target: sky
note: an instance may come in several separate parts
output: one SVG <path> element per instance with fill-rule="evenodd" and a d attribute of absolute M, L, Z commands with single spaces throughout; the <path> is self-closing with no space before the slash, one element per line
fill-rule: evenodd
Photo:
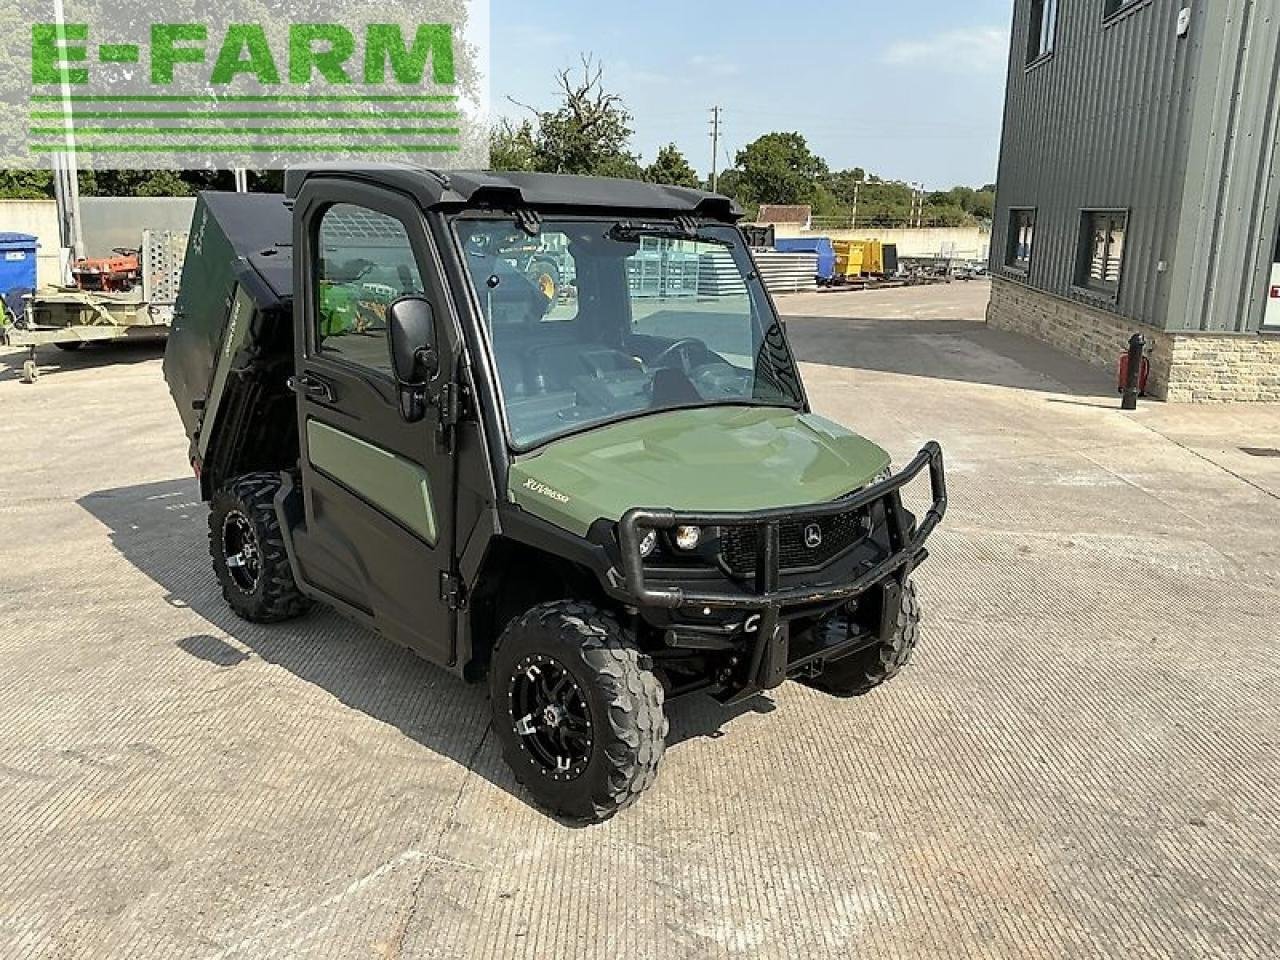
<path fill-rule="evenodd" d="M 501 117 L 523 115 L 507 98 L 542 108 L 554 105 L 556 71 L 578 65 L 581 54 L 590 53 L 603 63 L 605 89 L 620 94 L 633 119 L 633 147 L 647 163 L 667 142 L 674 142 L 704 176 L 711 164 L 710 107 L 723 107 L 720 169 L 730 165 L 735 152 L 758 135 L 772 131 L 799 131 L 834 170 L 859 166 L 884 178 L 924 182 L 931 190 L 960 185 L 978 186 L 995 181 L 1011 18 L 1011 0 L 892 0 L 888 2 L 782 3 L 753 0 L 649 0 L 643 3 L 575 0 L 490 0 L 490 87 L 493 112 Z"/>

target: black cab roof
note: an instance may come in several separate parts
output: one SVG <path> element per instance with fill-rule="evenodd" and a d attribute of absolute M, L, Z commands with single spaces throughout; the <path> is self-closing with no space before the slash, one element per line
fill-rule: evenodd
<path fill-rule="evenodd" d="M 404 164 L 373 164 L 356 166 L 336 162 L 298 166 L 285 171 L 285 194 L 292 201 L 308 179 L 331 177 L 354 178 L 388 186 L 412 196 L 424 208 L 487 208 L 510 209 L 522 207 L 565 211 L 594 209 L 635 213 L 704 216 L 732 223 L 743 215 L 736 202 L 724 196 L 695 189 L 604 177 L 518 172 L 504 173 L 470 170 L 441 171 Z"/>

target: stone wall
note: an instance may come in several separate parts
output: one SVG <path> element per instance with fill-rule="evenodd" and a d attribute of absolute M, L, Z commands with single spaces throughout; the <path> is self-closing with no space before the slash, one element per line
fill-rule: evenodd
<path fill-rule="evenodd" d="M 1257 401 L 1280 402 L 1280 336 L 1235 335 L 1231 336 L 1179 335 L 1173 337 L 1172 357 L 1166 398 L 1172 401 Z"/>
<path fill-rule="evenodd" d="M 1151 374 L 1148 389 L 1151 396 L 1172 401 L 1280 401 L 1280 337 L 1249 335 L 1171 334 L 1081 302 L 1065 299 L 1001 277 L 994 277 L 987 319 L 991 326 L 1029 335 L 1090 363 L 1114 372 L 1133 332 L 1142 332 L 1150 347 Z"/>

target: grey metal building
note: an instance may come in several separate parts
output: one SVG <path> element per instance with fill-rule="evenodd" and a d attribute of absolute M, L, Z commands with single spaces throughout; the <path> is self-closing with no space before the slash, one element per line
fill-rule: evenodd
<path fill-rule="evenodd" d="M 1280 400 L 1280 168 L 1280 0 L 1016 0 L 991 258 L 993 281 L 989 323 L 1031 334 L 1096 363 L 1114 366 L 1132 332 L 1143 332 L 1152 344 L 1152 392 L 1170 399 Z"/>

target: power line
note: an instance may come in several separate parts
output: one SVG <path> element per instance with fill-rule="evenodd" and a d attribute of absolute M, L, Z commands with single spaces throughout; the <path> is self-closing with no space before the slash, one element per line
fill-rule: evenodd
<path fill-rule="evenodd" d="M 721 107 L 717 105 L 711 108 L 711 128 L 712 150 L 709 186 L 712 192 L 716 191 L 717 175 L 717 169 L 720 135 L 720 127 Z"/>

